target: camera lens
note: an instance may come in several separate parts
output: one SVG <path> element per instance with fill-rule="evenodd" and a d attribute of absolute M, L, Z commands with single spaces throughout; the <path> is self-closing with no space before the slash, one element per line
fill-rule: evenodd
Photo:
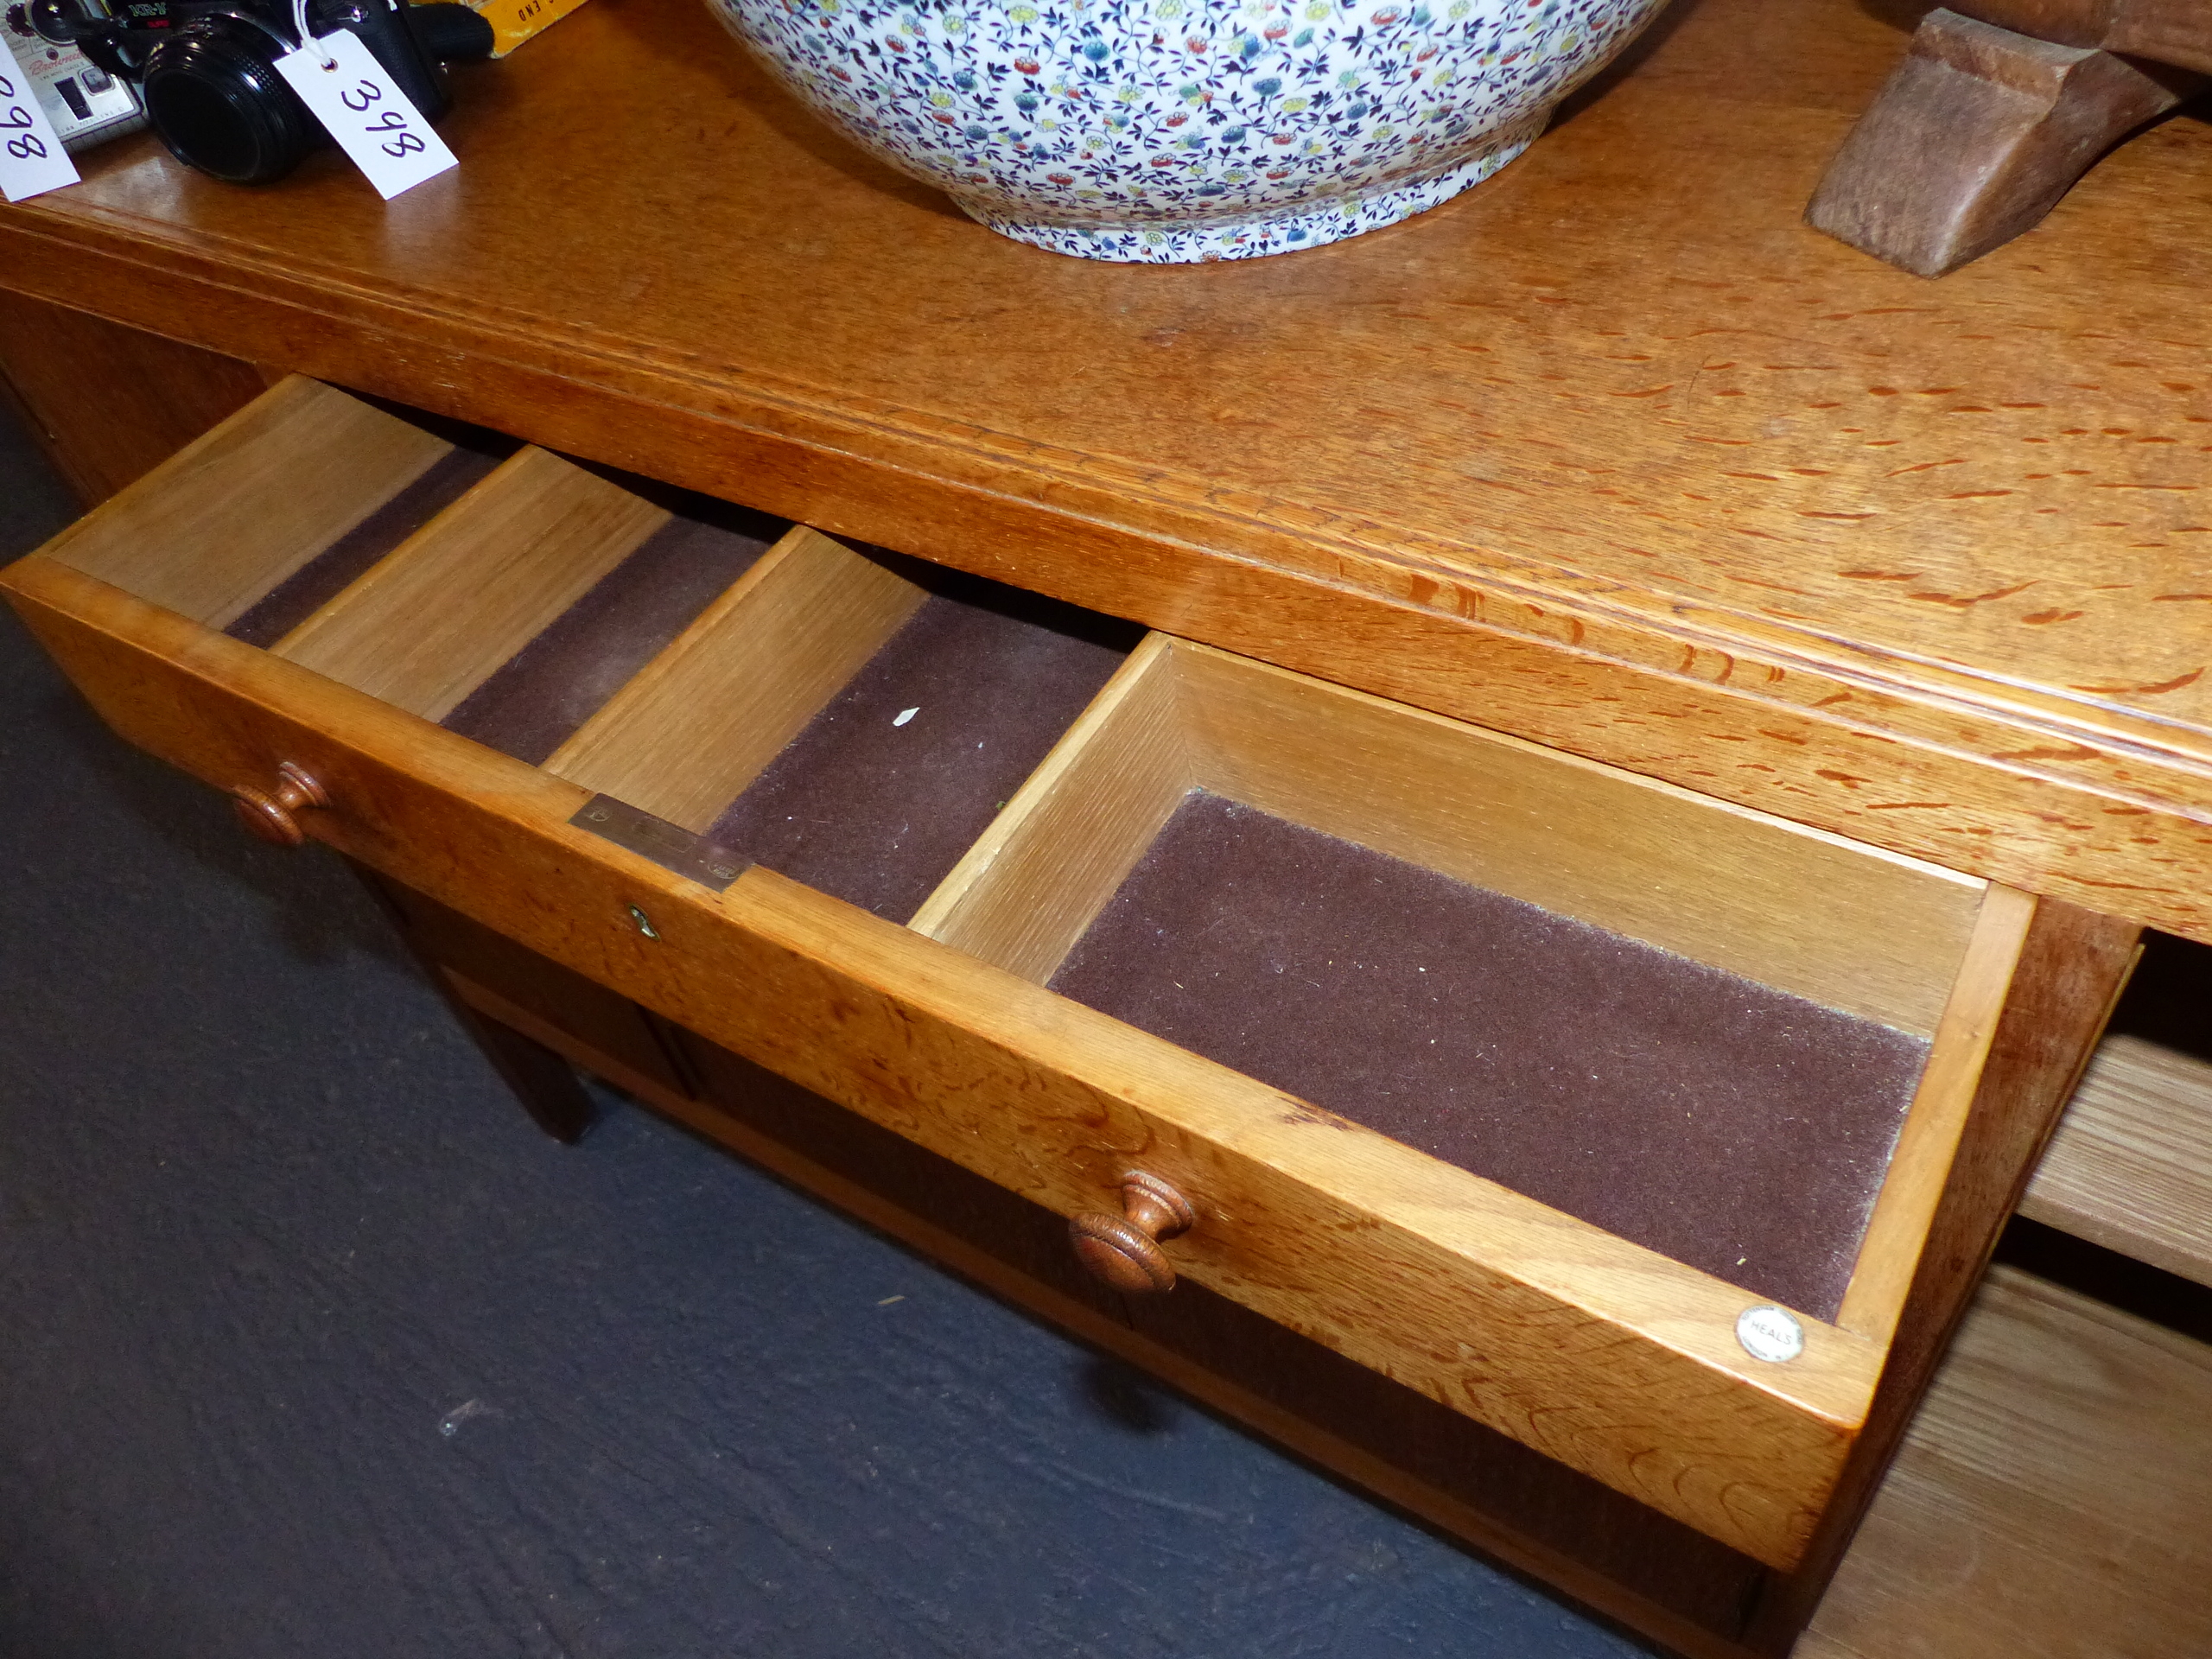
<path fill-rule="evenodd" d="M 288 174 L 313 145 L 316 130 L 302 103 L 273 68 L 271 58 L 281 48 L 265 32 L 229 16 L 198 18 L 156 46 L 147 57 L 143 91 L 149 120 L 171 153 L 186 164 L 229 182 L 267 182 Z"/>

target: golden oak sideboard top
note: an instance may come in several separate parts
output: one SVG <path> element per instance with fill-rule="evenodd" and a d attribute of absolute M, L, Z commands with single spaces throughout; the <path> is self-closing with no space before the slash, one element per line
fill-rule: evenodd
<path fill-rule="evenodd" d="M 462 166 L 386 206 L 329 154 L 274 189 L 244 190 L 193 176 L 143 139 L 92 154 L 85 185 L 0 212 L 0 286 L 270 365 L 313 374 L 965 568 L 2112 913 L 2212 939 L 2212 124 L 2185 115 L 2126 146 L 2030 236 L 1938 283 L 1903 275 L 1803 227 L 1799 214 L 1834 148 L 1901 53 L 1912 10 L 1837 0 L 1680 0 L 1639 46 L 1495 181 L 1403 226 L 1298 256 L 1180 269 L 1094 264 L 1006 243 L 844 144 L 755 72 L 695 0 L 597 0 L 507 62 L 461 73 L 449 133 Z"/>

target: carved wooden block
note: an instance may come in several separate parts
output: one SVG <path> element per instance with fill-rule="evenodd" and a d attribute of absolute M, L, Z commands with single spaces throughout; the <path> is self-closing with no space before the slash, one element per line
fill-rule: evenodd
<path fill-rule="evenodd" d="M 1841 147 L 1806 212 L 1808 224 L 1877 257 L 1921 276 L 1939 276 L 1985 254 L 2036 226 L 2099 157 L 2128 132 L 2173 108 L 2205 83 L 2200 73 L 2125 58 L 2095 42 L 2156 39 L 2212 67 L 2212 8 L 2193 0 L 1974 0 L 1974 10 L 2089 41 L 2066 45 L 1941 9 L 1923 21 L 1906 58 Z"/>
<path fill-rule="evenodd" d="M 2212 73 L 2212 6 L 2204 0 L 1963 0 L 1955 10 L 1980 21 L 2061 45 L 2095 48 Z"/>

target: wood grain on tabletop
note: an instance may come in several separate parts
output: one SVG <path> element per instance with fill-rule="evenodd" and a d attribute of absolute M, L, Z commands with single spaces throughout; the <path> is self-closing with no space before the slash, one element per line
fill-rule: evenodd
<path fill-rule="evenodd" d="M 1880 1346 L 1829 1325 L 1808 1325 L 1805 1354 L 1787 1368 L 1760 1367 L 1734 1338 L 1742 1293 L 914 934 L 755 868 L 718 896 L 568 824 L 582 790 L 35 556 L 10 568 L 5 586 L 32 630 L 119 735 L 224 787 L 289 758 L 322 779 L 334 806 L 311 816 L 316 836 L 759 1063 L 1065 1215 L 1117 1189 L 1131 1148 L 1192 1200 L 1202 1221 L 1173 1251 L 1182 1272 L 1772 1566 L 1794 1563 L 1847 1457 L 1883 1363 Z M 1482 1351 L 1436 1339 L 1473 1316 L 1487 1332 Z M 636 927 L 631 906 L 645 906 L 655 932 Z"/>
<path fill-rule="evenodd" d="M 2003 1266 L 1993 1270 L 1796 1656 L 1799 1659 L 2196 1659 L 2212 1649 L 2212 1460 L 2202 1455 L 2204 1424 L 2212 1413 L 2212 1348 Z"/>
<path fill-rule="evenodd" d="M 1905 35 L 1850 1 L 1681 0 L 1612 80 L 1493 182 L 1405 226 L 1289 257 L 1182 269 L 1108 266 L 1039 254 L 982 232 L 936 195 L 862 157 L 771 86 L 691 0 L 607 0 L 504 64 L 462 74 L 451 130 L 465 165 L 385 207 L 327 156 L 274 193 L 224 188 L 132 143 L 96 155 L 86 186 L 0 213 L 9 284 L 390 394 L 1621 764 L 2022 886 L 2212 938 L 2212 393 L 2201 297 L 2212 276 L 2212 129 L 2183 117 L 2123 147 L 2033 233 L 1936 286 L 1890 270 L 1802 226 L 1802 207 L 1844 132 L 1903 53 Z M 620 143 L 572 112 L 615 85 L 652 88 L 620 101 Z"/>
<path fill-rule="evenodd" d="M 2118 1034 L 2105 1040 L 2077 1090 L 2021 1203 L 2022 1214 L 2202 1284 L 2212 1285 L 2212 1064 L 2139 1038 Z"/>

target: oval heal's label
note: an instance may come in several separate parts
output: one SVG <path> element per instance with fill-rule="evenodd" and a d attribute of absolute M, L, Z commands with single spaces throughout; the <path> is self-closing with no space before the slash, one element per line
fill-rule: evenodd
<path fill-rule="evenodd" d="M 1735 1325 L 1740 1344 L 1755 1358 L 1771 1363 L 1785 1363 L 1797 1358 L 1804 1350 L 1804 1329 L 1795 1316 L 1779 1306 L 1769 1305 L 1750 1307 L 1739 1314 Z"/>

